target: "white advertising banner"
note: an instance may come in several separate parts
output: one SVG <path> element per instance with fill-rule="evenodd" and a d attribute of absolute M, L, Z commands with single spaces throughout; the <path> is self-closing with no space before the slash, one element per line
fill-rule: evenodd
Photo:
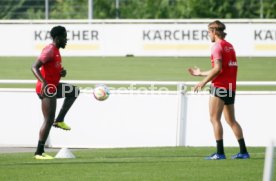
<path fill-rule="evenodd" d="M 128 55 L 141 56 L 209 56 L 212 44 L 208 37 L 207 26 L 209 22 L 184 22 L 178 21 L 174 23 L 170 22 L 168 23 L 164 22 L 158 23 L 154 21 L 145 23 L 141 22 L 137 23 L 129 21 L 116 23 L 116 21 L 112 23 L 101 22 L 101 23 L 72 24 L 68 23 L 46 24 L 33 24 L 29 23 L 21 24 L 10 24 L 0 23 L 0 56 L 38 56 L 43 47 L 51 42 L 49 30 L 58 24 L 66 27 L 69 40 L 66 49 L 61 51 L 63 56 L 124 56 Z M 258 56 L 271 57 L 276 56 L 276 22 L 265 23 L 253 23 L 239 22 L 241 23 L 226 22 L 226 39 L 234 45 L 237 56 Z"/>

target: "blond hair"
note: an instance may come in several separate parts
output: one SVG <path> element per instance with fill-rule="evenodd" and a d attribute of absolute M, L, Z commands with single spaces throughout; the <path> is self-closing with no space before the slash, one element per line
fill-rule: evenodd
<path fill-rule="evenodd" d="M 223 31 L 227 28 L 226 27 L 225 24 L 221 22 L 218 20 L 215 21 L 210 23 L 209 22 L 208 29 L 208 30 L 215 31 L 215 33 L 219 38 L 224 39 L 227 34 Z"/>

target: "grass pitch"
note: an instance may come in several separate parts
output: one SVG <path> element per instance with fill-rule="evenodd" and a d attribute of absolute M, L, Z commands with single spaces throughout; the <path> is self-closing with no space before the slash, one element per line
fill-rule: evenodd
<path fill-rule="evenodd" d="M 198 81 L 203 78 L 197 77 L 193 77 L 188 74 L 187 70 L 189 67 L 198 66 L 203 70 L 207 70 L 211 68 L 210 62 L 209 58 L 199 57 L 183 57 L 179 58 L 169 57 L 167 58 L 161 57 L 84 57 L 63 57 L 63 65 L 67 71 L 67 76 L 63 79 L 68 80 L 134 80 L 157 81 Z M 276 63 L 275 58 L 238 58 L 239 66 L 238 77 L 238 81 L 276 81 L 276 70 L 275 72 Z M 35 79 L 30 69 L 32 64 L 36 58 L 34 57 L 0 57 L 0 75 L 1 79 Z M 246 87 L 247 90 L 253 89 L 254 90 L 276 90 L 276 87 L 254 87 L 250 88 Z M 29 85 L 0 85 L 2 87 L 34 87 Z M 242 90 L 245 88 L 239 87 L 237 88 Z"/>
<path fill-rule="evenodd" d="M 73 152 L 77 158 L 75 159 L 33 160 L 33 153 L 20 153 L 0 154 L 0 180 L 6 180 L 11 181 L 13 180 L 34 181 L 38 180 L 43 181 L 79 180 L 80 181 L 92 180 L 103 181 L 184 181 L 196 181 L 200 180 L 209 181 L 223 180 L 240 181 L 253 181 L 262 180 L 264 157 L 264 148 L 248 147 L 251 154 L 251 159 L 247 160 L 231 160 L 230 156 L 238 151 L 238 148 L 226 148 L 226 152 L 227 160 L 211 161 L 204 160 L 204 157 L 214 152 L 214 148 L 208 147 L 164 147 L 160 148 L 133 148 L 111 149 L 86 149 Z M 54 155 L 57 153 L 49 153 Z"/>

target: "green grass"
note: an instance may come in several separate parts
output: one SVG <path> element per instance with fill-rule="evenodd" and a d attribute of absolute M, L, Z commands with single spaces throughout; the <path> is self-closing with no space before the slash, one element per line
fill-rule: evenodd
<path fill-rule="evenodd" d="M 157 58 L 147 57 L 63 57 L 63 65 L 67 70 L 67 76 L 64 80 L 141 80 L 164 81 L 198 81 L 202 79 L 198 77 L 193 77 L 188 74 L 187 69 L 196 65 L 204 70 L 210 69 L 210 63 L 209 58 L 193 58 L 189 57 L 175 58 L 167 58 L 161 57 Z M 238 81 L 276 81 L 276 73 L 275 69 L 276 65 L 276 58 L 239 58 L 239 66 Z M 32 64 L 36 58 L 34 57 L 0 57 L 0 75 L 1 79 L 35 79 L 30 69 Z M 276 90 L 276 87 L 264 87 L 260 90 Z M 12 87 L 12 85 L 2 85 L 2 87 Z M 22 87 L 22 85 L 15 85 L 18 87 Z M 30 85 L 25 85 L 25 87 L 30 87 Z M 256 88 L 252 87 L 254 91 Z"/>
<path fill-rule="evenodd" d="M 164 147 L 160 148 L 136 148 L 114 149 L 86 149 L 72 152 L 78 157 L 75 159 L 59 159 L 43 161 L 32 159 L 33 153 L 20 153 L 0 154 L 0 180 L 20 180 L 33 181 L 37 180 L 44 181 L 76 180 L 119 181 L 163 181 L 196 181 L 200 180 L 209 181 L 223 180 L 240 181 L 253 181 L 262 179 L 264 159 L 264 148 L 248 147 L 252 158 L 248 160 L 231 160 L 231 159 L 216 161 L 209 161 L 202 159 L 207 155 L 213 152 L 215 148 L 207 147 Z M 237 152 L 237 148 L 231 148 L 227 147 L 226 152 L 228 158 Z M 56 153 L 52 153 L 54 156 Z"/>

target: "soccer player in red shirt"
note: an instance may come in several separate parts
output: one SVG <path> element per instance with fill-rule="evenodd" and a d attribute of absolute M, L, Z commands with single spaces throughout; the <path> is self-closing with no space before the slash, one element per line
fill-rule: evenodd
<path fill-rule="evenodd" d="M 54 126 L 65 130 L 69 130 L 71 129 L 68 125 L 64 123 L 64 118 L 70 108 L 78 96 L 79 94 L 79 89 L 72 85 L 64 83 L 60 83 L 61 77 L 66 77 L 66 70 L 62 66 L 62 60 L 60 55 L 59 48 L 65 48 L 67 41 L 67 33 L 65 28 L 61 26 L 56 26 L 51 29 L 50 34 L 53 42 L 45 47 L 42 51 L 40 57 L 36 60 L 32 66 L 32 71 L 38 80 L 36 86 L 36 92 L 41 100 L 42 104 L 42 110 L 44 118 L 44 121 L 40 129 L 39 136 L 39 140 L 35 156 L 36 159 L 53 159 L 53 157 L 44 153 L 44 149 L 45 143 L 47 139 L 52 126 Z M 56 98 L 65 98 L 63 104 L 59 113 L 55 120 L 56 104 Z"/>
<path fill-rule="evenodd" d="M 208 160 L 215 160 L 226 159 L 224 151 L 223 140 L 223 129 L 220 118 L 223 112 L 226 121 L 232 129 L 238 141 L 240 148 L 240 152 L 237 154 L 232 156 L 232 159 L 246 159 L 251 157 L 247 151 L 241 127 L 235 118 L 234 106 L 236 86 L 237 72 L 238 65 L 236 58 L 235 51 L 232 45 L 224 39 L 226 35 L 225 31 L 225 25 L 221 22 L 217 20 L 213 22 L 208 25 L 208 30 L 209 36 L 211 40 L 214 44 L 212 48 L 211 59 L 212 69 L 208 71 L 201 71 L 198 67 L 188 69 L 189 73 L 194 76 L 201 76 L 206 77 L 194 87 L 194 91 L 199 91 L 210 81 L 212 82 L 210 91 L 211 95 L 209 101 L 209 109 L 210 117 L 214 132 L 215 137 L 217 144 L 217 152 L 205 158 Z"/>

